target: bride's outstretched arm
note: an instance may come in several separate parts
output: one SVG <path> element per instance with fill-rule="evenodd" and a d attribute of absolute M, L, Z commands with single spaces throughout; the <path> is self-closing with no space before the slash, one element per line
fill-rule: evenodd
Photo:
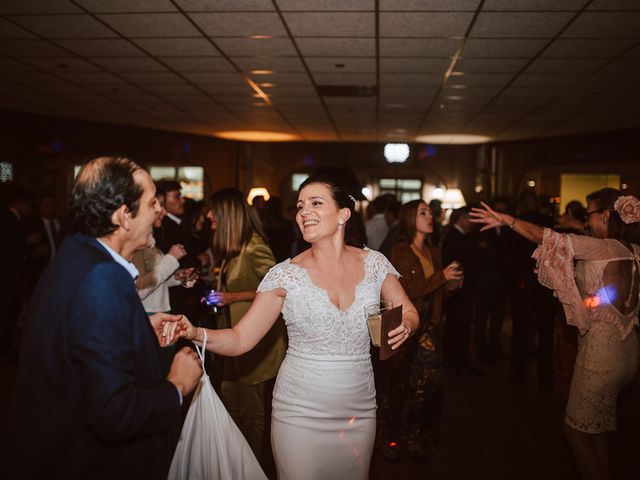
<path fill-rule="evenodd" d="M 388 341 L 394 350 L 398 348 L 409 336 L 415 332 L 419 324 L 418 312 L 406 293 L 397 277 L 392 274 L 388 274 L 384 281 L 381 291 L 381 295 L 382 299 L 391 301 L 394 306 L 403 305 L 402 324 L 395 329 L 390 331 Z"/>
<path fill-rule="evenodd" d="M 284 293 L 277 289 L 272 291 L 258 293 L 249 310 L 233 328 L 216 330 L 207 330 L 207 343 L 205 348 L 209 351 L 226 356 L 238 356 L 252 349 L 266 334 L 276 321 L 282 310 L 284 298 Z M 204 328 L 194 327 L 185 316 L 179 322 L 177 330 L 178 335 L 191 341 L 202 346 Z"/>

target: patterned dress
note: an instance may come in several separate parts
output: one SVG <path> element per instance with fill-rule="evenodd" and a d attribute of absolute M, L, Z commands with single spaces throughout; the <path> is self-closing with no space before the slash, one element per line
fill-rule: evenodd
<path fill-rule="evenodd" d="M 600 239 L 570 234 L 559 234 L 549 229 L 545 229 L 542 243 L 534 253 L 538 266 L 538 276 L 540 283 L 554 290 L 564 308 L 568 324 L 576 326 L 580 333 L 578 352 L 565 415 L 565 423 L 576 430 L 592 434 L 615 430 L 617 426 L 616 415 L 616 404 L 619 391 L 634 378 L 638 365 L 639 347 L 634 328 L 638 323 L 638 273 L 640 269 L 640 247 L 633 245 L 631 249 L 615 239 Z M 626 314 L 618 310 L 613 304 L 621 289 L 616 283 L 604 284 L 605 268 L 613 262 L 631 262 L 631 283 L 623 302 L 629 309 Z M 574 259 L 578 260 L 574 269 Z"/>

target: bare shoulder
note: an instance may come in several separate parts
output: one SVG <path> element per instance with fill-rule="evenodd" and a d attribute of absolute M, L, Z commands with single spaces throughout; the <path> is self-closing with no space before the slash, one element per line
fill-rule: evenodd
<path fill-rule="evenodd" d="M 367 250 L 351 246 L 346 246 L 346 252 L 349 257 L 360 261 L 364 261 L 369 254 L 375 251 L 369 250 Z"/>
<path fill-rule="evenodd" d="M 290 260 L 290 263 L 301 267 L 305 267 L 309 265 L 308 264 L 310 257 L 310 249 L 307 249 L 296 256 Z"/>

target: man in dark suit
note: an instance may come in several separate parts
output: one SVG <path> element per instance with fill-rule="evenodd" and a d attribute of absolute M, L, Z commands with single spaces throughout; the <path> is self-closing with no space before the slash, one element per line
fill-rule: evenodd
<path fill-rule="evenodd" d="M 182 398 L 194 388 L 202 374 L 197 354 L 187 347 L 177 354 L 166 379 L 162 377 L 159 355 L 159 342 L 165 321 L 177 321 L 180 316 L 164 314 L 147 317 L 133 283 L 137 272 L 129 260 L 133 252 L 149 245 L 153 220 L 159 209 L 152 180 L 138 165 L 124 158 L 100 157 L 83 166 L 73 186 L 70 204 L 75 227 L 79 233 L 64 240 L 54 259 L 45 270 L 34 292 L 21 355 L 15 402 L 2 448 L 7 457 L 2 460 L 4 478 L 63 478 L 67 479 L 166 478 L 171 455 L 170 436 L 179 425 Z"/>
<path fill-rule="evenodd" d="M 33 290 L 40 276 L 48 264 L 53 258 L 60 245 L 62 238 L 61 225 L 60 221 L 55 214 L 55 203 L 53 197 L 46 195 L 41 198 L 38 207 L 37 215 L 33 219 L 30 226 L 29 231 L 34 238 L 34 242 L 29 249 L 29 291 Z"/>
<path fill-rule="evenodd" d="M 450 218 L 450 227 L 443 240 L 442 255 L 443 265 L 447 265 L 454 261 L 458 262 L 463 270 L 464 278 L 461 288 L 454 291 L 446 300 L 446 319 L 443 332 L 444 360 L 459 373 L 480 373 L 470 368 L 468 347 L 470 328 L 473 312 L 473 291 L 474 281 L 472 244 L 469 240 L 469 234 L 471 227 L 468 207 L 463 207 L 453 211 Z"/>
<path fill-rule="evenodd" d="M 28 192 L 20 190 L 14 193 L 11 199 L 9 208 L 0 214 L 0 276 L 0 357 L 3 361 L 10 360 L 15 360 L 15 354 L 11 347 L 15 328 L 22 310 L 25 292 L 26 257 L 27 251 L 27 239 L 25 234 L 24 221 L 31 209 L 31 196 Z"/>

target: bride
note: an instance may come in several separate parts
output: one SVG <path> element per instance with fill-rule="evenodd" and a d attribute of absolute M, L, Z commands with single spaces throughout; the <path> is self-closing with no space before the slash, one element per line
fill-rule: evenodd
<path fill-rule="evenodd" d="M 299 189 L 296 220 L 305 240 L 311 244 L 310 249 L 273 267 L 263 280 L 251 308 L 233 329 L 207 331 L 207 350 L 227 356 L 240 355 L 252 349 L 269 330 L 282 312 L 287 328 L 290 346 L 278 374 L 273 395 L 272 442 L 279 479 L 367 479 L 375 435 L 376 415 L 375 390 L 369 350 L 370 343 L 363 305 L 384 299 L 403 306 L 402 324 L 389 333 L 388 343 L 395 349 L 402 345 L 418 326 L 418 315 L 397 278 L 399 274 L 383 255 L 375 251 L 345 245 L 345 232 L 355 204 L 353 197 L 329 178 L 317 176 L 308 178 Z M 205 329 L 193 327 L 184 316 L 177 328 L 179 335 L 201 345 Z"/>

